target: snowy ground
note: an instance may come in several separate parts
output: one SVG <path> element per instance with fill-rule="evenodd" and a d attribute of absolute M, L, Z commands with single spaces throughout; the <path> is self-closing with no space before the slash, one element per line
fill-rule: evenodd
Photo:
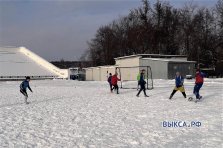
<path fill-rule="evenodd" d="M 174 80 L 155 80 L 155 89 L 147 91 L 149 98 L 145 98 L 142 93 L 140 98 L 136 98 L 136 90 L 125 89 L 121 89 L 119 95 L 109 93 L 107 82 L 83 82 L 59 80 L 33 81 L 30 83 L 34 93 L 29 93 L 30 105 L 25 105 L 23 98 L 19 92 L 19 82 L 0 82 L 0 147 L 72 147 L 90 147 L 88 148 L 101 147 L 105 148 L 112 147 L 141 147 L 146 148 L 163 147 L 167 148 L 182 147 L 186 147 L 190 148 L 195 147 L 221 148 L 223 145 L 222 129 L 223 113 L 222 109 L 223 105 L 223 79 L 206 79 L 203 88 L 200 90 L 204 100 L 198 103 L 190 102 L 183 98 L 182 94 L 177 92 L 172 100 L 167 100 L 173 88 L 174 84 Z M 193 121 L 200 122 L 202 126 L 184 127 L 163 127 L 162 121 L 184 121 L 188 123 Z M 186 92 L 188 96 L 192 94 L 194 80 L 186 80 L 185 85 Z"/>

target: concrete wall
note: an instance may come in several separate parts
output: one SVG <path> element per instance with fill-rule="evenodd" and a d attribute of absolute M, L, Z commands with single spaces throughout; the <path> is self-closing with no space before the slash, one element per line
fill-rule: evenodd
<path fill-rule="evenodd" d="M 195 63 L 191 62 L 179 62 L 175 63 L 173 62 L 169 62 L 168 65 L 168 79 L 173 79 L 175 76 L 176 72 L 180 72 L 182 76 L 190 75 L 194 76 L 195 70 Z"/>
<path fill-rule="evenodd" d="M 153 60 L 149 59 L 140 59 L 140 66 L 150 66 L 152 70 L 152 73 L 153 79 L 168 79 L 168 69 L 167 71 L 168 66 L 168 62 L 164 61 Z"/>

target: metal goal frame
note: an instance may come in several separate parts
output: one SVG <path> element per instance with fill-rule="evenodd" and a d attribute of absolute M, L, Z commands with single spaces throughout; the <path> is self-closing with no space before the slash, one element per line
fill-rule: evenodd
<path fill-rule="evenodd" d="M 138 69 L 142 68 L 146 69 L 146 76 L 147 74 L 146 83 L 147 81 L 146 85 L 146 89 L 149 90 L 154 89 L 153 82 L 152 70 L 150 66 L 134 66 L 130 67 L 116 67 L 116 72 L 119 72 L 121 81 L 120 80 L 121 84 L 120 88 L 125 89 L 138 89 L 136 87 L 132 87 L 128 88 L 123 87 L 123 85 L 121 69 L 134 68 L 140 68 Z M 150 80 L 151 78 L 151 87 L 149 87 L 149 76 L 148 78 L 149 74 L 151 76 Z"/>

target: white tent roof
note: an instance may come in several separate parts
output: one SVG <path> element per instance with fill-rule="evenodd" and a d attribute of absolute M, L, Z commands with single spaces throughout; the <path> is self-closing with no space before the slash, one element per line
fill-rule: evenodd
<path fill-rule="evenodd" d="M 39 76 L 43 77 L 45 76 L 47 77 L 52 76 L 56 76 L 56 75 L 36 62 L 26 55 L 21 52 L 20 53 L 20 48 L 12 48 L 0 47 L 0 77 L 8 77 L 13 76 L 11 77 L 18 76 Z"/>

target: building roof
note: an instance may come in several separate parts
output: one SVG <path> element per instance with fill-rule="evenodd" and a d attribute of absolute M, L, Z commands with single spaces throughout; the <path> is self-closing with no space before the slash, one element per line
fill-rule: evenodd
<path fill-rule="evenodd" d="M 174 62 L 174 63 L 178 62 L 183 63 L 181 62 L 186 63 L 196 63 L 196 61 L 188 61 L 184 59 L 174 59 L 170 58 L 172 59 L 162 58 L 141 58 L 144 60 L 148 60 L 159 61 L 170 62 Z"/>
<path fill-rule="evenodd" d="M 164 57 L 169 58 L 177 58 L 175 57 L 179 58 L 182 57 L 180 58 L 185 58 L 188 56 L 184 55 L 170 55 L 156 54 L 137 54 L 138 56 L 142 56 L 144 58 L 145 57 L 158 58 L 166 58 Z"/>
<path fill-rule="evenodd" d="M 20 48 L 13 47 L 0 47 L 0 77 L 15 77 L 15 76 L 19 77 L 26 76 L 40 76 L 42 77 L 57 76 L 56 74 L 50 71 L 44 67 L 39 64 L 39 63 L 31 59 L 31 58 L 20 51 Z"/>
<path fill-rule="evenodd" d="M 138 54 L 134 55 L 125 56 L 114 58 L 116 60 L 129 58 L 133 58 L 137 57 L 142 58 L 187 58 L 187 56 L 185 55 L 169 55 L 155 54 Z"/>
<path fill-rule="evenodd" d="M 98 66 L 96 67 L 103 68 L 115 68 L 115 65 L 107 65 L 103 66 Z"/>
<path fill-rule="evenodd" d="M 131 55 L 129 56 L 125 56 L 114 58 L 115 60 L 119 59 L 123 59 L 136 57 L 142 57 L 138 55 Z"/>
<path fill-rule="evenodd" d="M 88 70 L 89 69 L 93 69 L 95 67 L 86 67 L 88 68 L 84 68 L 82 69 Z"/>

